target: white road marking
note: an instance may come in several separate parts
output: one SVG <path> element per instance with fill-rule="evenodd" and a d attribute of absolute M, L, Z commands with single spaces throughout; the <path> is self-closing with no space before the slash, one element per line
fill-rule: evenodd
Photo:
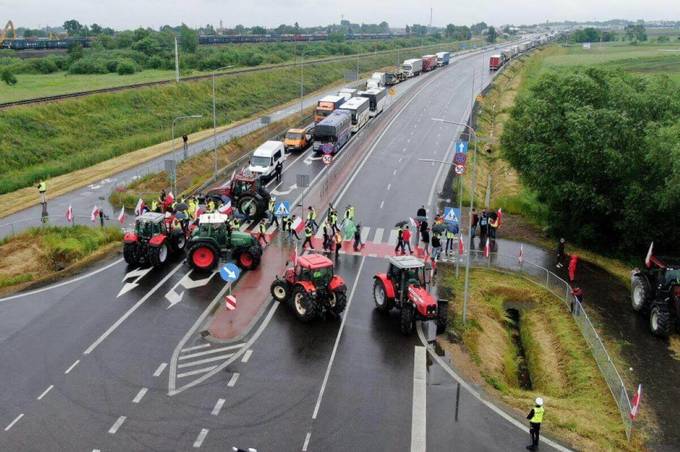
<path fill-rule="evenodd" d="M 181 352 L 186 352 L 204 348 L 209 347 L 213 344 L 208 343 L 204 343 L 199 345 L 186 348 L 182 349 Z"/>
<path fill-rule="evenodd" d="M 426 452 L 426 384 L 426 348 L 422 346 L 415 346 L 414 353 L 414 358 L 412 412 L 411 452 Z"/>
<path fill-rule="evenodd" d="M 398 236 L 398 232 L 400 232 L 396 229 L 392 229 L 390 232 L 390 234 L 388 240 L 388 244 L 393 246 L 397 244 Z"/>
<path fill-rule="evenodd" d="M 153 374 L 154 377 L 159 377 L 167 366 L 167 363 L 163 362 L 164 363 L 161 363 Z"/>
<path fill-rule="evenodd" d="M 52 390 L 54 386 L 52 385 L 51 385 L 41 393 L 37 398 L 37 400 L 40 400 Z"/>
<path fill-rule="evenodd" d="M 302 452 L 306 452 L 311 438 L 311 432 L 307 432 L 302 449 Z"/>
<path fill-rule="evenodd" d="M 238 379 L 240 374 L 237 372 L 235 372 L 231 377 L 227 385 L 229 387 L 234 387 Z"/>
<path fill-rule="evenodd" d="M 376 230 L 373 242 L 376 243 L 381 243 L 384 231 L 384 229 L 382 228 L 376 228 Z"/>
<path fill-rule="evenodd" d="M 207 435 L 209 431 L 208 429 L 202 428 L 193 444 L 194 449 L 195 448 L 200 448 Z"/>
<path fill-rule="evenodd" d="M 403 157 L 401 157 L 398 159 L 398 163 L 401 163 L 403 159 Z"/>
<path fill-rule="evenodd" d="M 221 355 L 214 357 L 203 359 L 201 360 L 185 362 L 177 366 L 178 369 L 183 368 L 190 367 L 211 362 L 227 359 L 233 356 L 233 353 L 228 353 L 230 354 Z"/>
<path fill-rule="evenodd" d="M 250 349 L 246 351 L 241 361 L 243 363 L 247 363 L 249 360 L 254 350 Z"/>
<path fill-rule="evenodd" d="M 80 360 L 76 360 L 64 373 L 65 374 L 69 374 L 73 368 L 74 368 L 79 364 Z"/>
<path fill-rule="evenodd" d="M 393 172 L 393 175 L 396 175 L 397 171 L 397 170 L 396 168 Z"/>
<path fill-rule="evenodd" d="M 254 223 L 252 222 L 247 222 L 247 221 L 243 223 L 239 229 L 241 232 L 245 232 L 248 227 Z"/>
<path fill-rule="evenodd" d="M 362 271 L 365 260 L 365 257 L 362 257 L 353 285 L 341 323 L 340 327 L 338 331 L 332 352 L 325 374 L 312 417 L 314 421 L 317 417 L 325 390 L 330 374 L 331 369 L 336 355 L 342 333 L 348 317 L 348 313 L 350 308 L 358 285 L 358 281 Z"/>
<path fill-rule="evenodd" d="M 218 366 L 211 366 L 206 368 L 205 368 L 187 372 L 179 374 L 177 374 L 177 378 L 181 378 L 202 373 L 208 372 L 213 370 Z"/>
<path fill-rule="evenodd" d="M 388 184 L 387 189 L 388 192 L 391 188 L 391 184 Z"/>
<path fill-rule="evenodd" d="M 211 413 L 213 416 L 217 416 L 222 408 L 225 402 L 225 399 L 221 399 L 220 397 L 216 403 Z"/>
<path fill-rule="evenodd" d="M 145 395 L 149 389 L 144 387 L 143 389 L 142 387 L 134 398 L 132 402 L 136 404 L 138 404 L 142 399 Z"/>
<path fill-rule="evenodd" d="M 99 449 L 93 449 L 92 452 L 101 452 L 101 450 Z"/>
<path fill-rule="evenodd" d="M 380 204 L 379 208 L 382 209 L 384 205 L 384 200 L 382 200 Z"/>
<path fill-rule="evenodd" d="M 115 434 L 125 421 L 126 420 L 126 416 L 120 416 L 111 427 L 108 431 L 109 434 Z"/>
<path fill-rule="evenodd" d="M 143 297 L 124 314 L 103 334 L 84 351 L 85 356 L 89 354 L 112 333 L 150 297 L 178 271 L 184 266 L 184 263 L 180 263 L 171 271 L 155 286 Z"/>
<path fill-rule="evenodd" d="M 377 254 L 373 253 L 372 253 L 368 255 L 368 257 L 377 258 Z"/>
<path fill-rule="evenodd" d="M 5 427 L 4 431 L 9 431 L 24 415 L 24 413 L 21 413 L 8 425 Z"/>
<path fill-rule="evenodd" d="M 361 239 L 360 239 L 362 243 L 366 243 L 371 228 L 369 227 L 362 227 L 361 230 Z"/>
<path fill-rule="evenodd" d="M 185 355 L 178 357 L 179 361 L 190 358 L 197 357 L 220 352 L 239 348 L 243 346 L 243 343 L 235 345 L 229 346 L 213 349 L 207 351 L 194 353 L 193 354 Z"/>

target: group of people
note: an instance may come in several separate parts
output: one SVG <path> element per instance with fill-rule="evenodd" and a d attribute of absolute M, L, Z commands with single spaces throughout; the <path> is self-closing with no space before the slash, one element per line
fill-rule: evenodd
<path fill-rule="evenodd" d="M 471 236 L 472 240 L 470 246 L 474 249 L 474 240 L 477 235 L 477 229 L 479 229 L 480 246 L 483 246 L 488 239 L 495 242 L 497 229 L 500 225 L 500 221 L 498 216 L 498 212 L 494 211 L 487 211 L 487 209 L 482 209 L 481 214 L 473 207 L 472 212 Z"/>

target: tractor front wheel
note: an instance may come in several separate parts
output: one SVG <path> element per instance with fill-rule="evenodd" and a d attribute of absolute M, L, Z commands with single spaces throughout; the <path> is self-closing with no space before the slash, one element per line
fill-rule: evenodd
<path fill-rule="evenodd" d="M 650 296 L 650 291 L 647 282 L 643 277 L 639 275 L 635 275 L 632 279 L 631 290 L 631 304 L 634 311 L 639 312 L 643 310 L 648 307 L 649 300 Z"/>
<path fill-rule="evenodd" d="M 410 304 L 404 304 L 401 309 L 400 324 L 400 329 L 403 335 L 410 335 L 413 331 L 415 324 L 415 312 L 414 307 Z"/>
<path fill-rule="evenodd" d="M 123 253 L 124 259 L 127 264 L 131 266 L 137 266 L 140 262 L 138 249 L 138 245 L 135 243 L 124 243 Z"/>
<path fill-rule="evenodd" d="M 218 262 L 218 252 L 212 245 L 205 243 L 200 243 L 195 245 L 189 250 L 188 259 L 189 265 L 194 269 L 202 271 L 210 271 L 214 269 Z"/>
<path fill-rule="evenodd" d="M 340 318 L 342 313 L 345 309 L 347 304 L 347 300 L 346 291 L 342 290 L 331 291 L 330 298 L 330 309 L 333 314 Z"/>
<path fill-rule="evenodd" d="M 165 264 L 167 260 L 168 254 L 168 248 L 166 243 L 164 243 L 157 247 L 150 247 L 148 253 L 149 251 L 149 262 L 155 267 L 159 267 Z"/>
<path fill-rule="evenodd" d="M 659 301 L 653 305 L 650 314 L 650 330 L 655 336 L 662 337 L 666 337 L 670 335 L 672 325 L 671 314 L 667 302 Z"/>
<path fill-rule="evenodd" d="M 284 302 L 289 296 L 290 288 L 288 283 L 280 279 L 276 279 L 271 285 L 270 290 L 272 296 L 276 301 L 280 302 Z"/>
<path fill-rule="evenodd" d="M 178 253 L 184 251 L 187 241 L 186 243 L 186 238 L 183 232 L 176 234 L 173 239 L 172 244 L 173 251 L 178 252 Z"/>
<path fill-rule="evenodd" d="M 303 322 L 310 322 L 315 316 L 314 301 L 311 295 L 302 287 L 299 286 L 294 289 L 291 299 L 291 306 L 297 318 Z"/>
<path fill-rule="evenodd" d="M 374 302 L 377 310 L 381 312 L 387 312 L 391 309 L 392 305 L 392 300 L 387 297 L 384 283 L 379 279 L 376 278 L 374 282 L 373 293 Z"/>

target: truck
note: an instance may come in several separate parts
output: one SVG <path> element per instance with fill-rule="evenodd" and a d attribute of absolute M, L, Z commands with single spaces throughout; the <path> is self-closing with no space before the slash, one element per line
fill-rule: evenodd
<path fill-rule="evenodd" d="M 434 70 L 437 66 L 437 56 L 435 55 L 424 55 L 422 58 L 422 71 L 424 72 L 428 72 Z"/>
<path fill-rule="evenodd" d="M 503 62 L 502 57 L 500 54 L 495 54 L 490 57 L 489 63 L 489 67 L 490 71 L 495 71 L 499 70 L 502 66 Z"/>
<path fill-rule="evenodd" d="M 512 58 L 512 52 L 509 50 L 503 50 L 500 55 L 501 55 L 502 63 L 504 64 L 511 60 Z"/>
<path fill-rule="evenodd" d="M 449 65 L 450 59 L 450 52 L 438 52 L 437 54 L 436 52 L 437 60 L 437 66 L 441 67 L 444 66 Z"/>
<path fill-rule="evenodd" d="M 346 100 L 344 96 L 334 96 L 326 96 L 318 101 L 316 109 L 314 113 L 314 122 L 317 123 L 321 121 L 326 117 L 330 115 L 333 111 L 340 107 Z"/>
<path fill-rule="evenodd" d="M 341 110 L 336 110 L 316 125 L 314 129 L 314 138 L 313 151 L 317 154 L 326 154 L 335 155 L 347 142 L 351 135 L 351 113 Z"/>
<path fill-rule="evenodd" d="M 339 110 L 347 111 L 351 114 L 352 133 L 356 133 L 367 123 L 370 118 L 370 100 L 365 97 L 361 96 L 350 99 L 342 105 Z"/>
<path fill-rule="evenodd" d="M 369 83 L 374 82 L 375 86 L 371 86 L 374 88 L 380 87 L 384 87 L 385 86 L 386 78 L 386 74 L 383 72 L 374 72 L 369 80 Z M 372 88 L 370 87 L 366 86 L 368 87 L 366 88 Z"/>
<path fill-rule="evenodd" d="M 248 170 L 258 177 L 260 177 L 263 181 L 267 181 L 276 176 L 277 173 L 276 169 L 279 164 L 282 165 L 286 158 L 285 150 L 283 142 L 270 140 L 265 142 L 256 149 L 250 159 Z"/>
<path fill-rule="evenodd" d="M 418 76 L 422 72 L 423 64 L 422 59 L 419 58 L 415 59 L 408 59 L 403 62 L 401 68 L 405 74 L 407 78 Z"/>
<path fill-rule="evenodd" d="M 347 101 L 356 96 L 358 91 L 357 89 L 351 88 L 343 88 L 338 92 L 338 96 L 344 98 L 346 102 Z"/>
<path fill-rule="evenodd" d="M 404 80 L 404 74 L 400 71 L 395 71 L 397 72 L 393 72 L 387 73 L 385 75 L 385 85 L 388 86 L 392 86 L 397 84 Z"/>
<path fill-rule="evenodd" d="M 369 110 L 370 108 L 369 116 L 374 117 L 382 112 L 387 98 L 387 90 L 384 88 L 379 88 L 375 89 L 369 89 L 365 91 L 359 92 L 359 96 L 368 98 L 370 103 L 369 104 Z"/>

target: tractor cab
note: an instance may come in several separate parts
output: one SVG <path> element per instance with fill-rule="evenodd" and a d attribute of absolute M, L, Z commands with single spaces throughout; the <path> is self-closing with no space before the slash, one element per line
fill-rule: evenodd
<path fill-rule="evenodd" d="M 285 274 L 285 279 L 290 283 L 294 283 L 298 281 L 309 281 L 313 283 L 316 288 L 327 287 L 334 275 L 333 268 L 333 262 L 325 256 L 316 254 L 312 254 L 298 257 L 296 266 L 288 268 Z"/>
<path fill-rule="evenodd" d="M 408 295 L 408 288 L 412 286 L 416 288 L 426 288 L 429 284 L 429 272 L 424 262 L 412 256 L 389 256 L 387 259 L 389 263 L 387 274 L 388 278 L 393 282 L 395 291 L 395 298 L 401 300 Z"/>
<path fill-rule="evenodd" d="M 153 212 L 147 212 L 137 217 L 135 223 L 135 228 L 134 232 L 139 239 L 148 240 L 157 234 L 166 233 L 164 225 L 165 216 L 161 213 Z"/>

